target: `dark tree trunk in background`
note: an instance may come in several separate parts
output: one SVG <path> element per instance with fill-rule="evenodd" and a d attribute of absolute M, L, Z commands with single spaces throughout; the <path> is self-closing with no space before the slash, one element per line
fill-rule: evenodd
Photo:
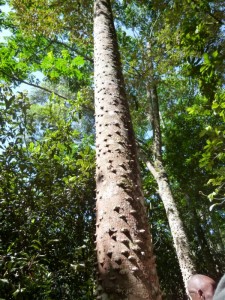
<path fill-rule="evenodd" d="M 152 251 L 152 243 L 148 225 L 140 179 L 135 142 L 128 105 L 126 97 L 117 41 L 110 4 L 110 0 L 96 0 L 94 13 L 95 69 L 95 102 L 96 124 L 96 172 L 97 198 L 96 209 L 97 213 L 96 228 L 96 246 L 98 265 L 98 299 L 128 300 L 161 299 L 155 264 L 155 258 Z"/>

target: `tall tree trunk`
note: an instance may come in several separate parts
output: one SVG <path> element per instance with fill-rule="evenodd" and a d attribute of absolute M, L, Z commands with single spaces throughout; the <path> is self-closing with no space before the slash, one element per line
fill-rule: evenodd
<path fill-rule="evenodd" d="M 98 299 L 127 299 L 131 300 L 154 299 L 161 299 L 155 263 L 155 258 L 152 251 L 152 245 L 144 203 L 144 199 L 140 179 L 140 174 L 138 165 L 135 141 L 125 90 L 116 35 L 111 8 L 110 0 L 95 0 L 94 23 L 95 94 L 96 129 L 96 183 L 97 187 L 96 208 L 96 246 L 98 265 Z"/>
<path fill-rule="evenodd" d="M 179 215 L 179 212 L 171 190 L 165 168 L 164 167 L 162 157 L 161 132 L 160 125 L 159 107 L 157 89 L 154 78 L 154 71 L 153 64 L 151 61 L 149 62 L 150 70 L 149 81 L 147 85 L 147 97 L 149 100 L 150 105 L 149 114 L 150 121 L 152 125 L 153 131 L 153 147 L 152 145 L 153 161 L 151 162 L 149 161 L 146 163 L 148 168 L 154 177 L 158 185 L 158 191 L 161 199 L 162 199 L 166 212 L 173 239 L 174 245 L 177 255 L 185 287 L 188 279 L 192 274 L 196 273 L 196 269 L 195 264 L 191 256 L 188 239 L 184 229 L 183 223 Z"/>

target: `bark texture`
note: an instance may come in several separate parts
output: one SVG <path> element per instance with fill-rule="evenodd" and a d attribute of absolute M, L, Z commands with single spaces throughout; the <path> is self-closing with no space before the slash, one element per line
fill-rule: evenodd
<path fill-rule="evenodd" d="M 162 155 L 161 130 L 160 127 L 159 104 L 156 83 L 155 85 L 153 64 L 150 60 L 149 67 L 150 65 L 150 70 L 149 81 L 147 85 L 147 95 L 150 105 L 149 114 L 149 118 L 152 125 L 153 131 L 153 144 L 152 148 L 153 158 L 152 162 L 148 161 L 146 164 L 156 181 L 158 185 L 158 192 L 163 202 L 171 231 L 172 236 L 182 275 L 185 288 L 187 281 L 193 274 L 197 273 L 195 264 L 192 258 L 187 235 L 184 229 L 183 223 L 180 217 L 178 209 L 169 184 L 167 175 L 163 164 Z"/>
<path fill-rule="evenodd" d="M 197 273 L 196 269 L 195 264 L 192 258 L 187 236 L 184 228 L 183 223 L 180 217 L 178 209 L 170 188 L 167 177 L 166 173 L 163 166 L 158 163 L 156 168 L 149 162 L 147 162 L 147 167 L 151 172 L 157 182 L 158 186 L 158 192 L 163 202 L 168 220 L 173 240 L 174 245 L 178 259 L 185 287 L 188 279 L 194 274 Z"/>
<path fill-rule="evenodd" d="M 110 0 L 96 0 L 94 11 L 94 28 L 95 90 L 96 136 L 96 244 L 98 267 L 98 299 L 128 300 L 161 299 L 155 263 L 152 248 L 151 236 L 149 231 L 140 179 L 135 142 L 128 105 L 126 98 L 116 34 L 113 22 Z"/>

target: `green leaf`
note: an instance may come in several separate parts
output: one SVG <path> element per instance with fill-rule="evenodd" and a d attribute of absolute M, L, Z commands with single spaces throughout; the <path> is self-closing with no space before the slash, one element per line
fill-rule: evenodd
<path fill-rule="evenodd" d="M 4 283 L 9 284 L 9 280 L 7 279 L 3 279 L 5 278 L 1 279 L 0 277 L 0 281 Z"/>
<path fill-rule="evenodd" d="M 219 53 L 218 54 L 218 50 L 214 51 L 212 54 L 213 58 L 217 58 Z"/>
<path fill-rule="evenodd" d="M 205 53 L 203 54 L 204 64 L 210 65 L 211 64 L 208 53 Z"/>
<path fill-rule="evenodd" d="M 78 56 L 74 58 L 71 63 L 72 66 L 80 66 L 84 65 L 85 61 L 83 57 L 79 56 Z"/>
<path fill-rule="evenodd" d="M 16 298 L 18 294 L 21 294 L 26 291 L 26 288 L 18 288 L 12 295 Z"/>

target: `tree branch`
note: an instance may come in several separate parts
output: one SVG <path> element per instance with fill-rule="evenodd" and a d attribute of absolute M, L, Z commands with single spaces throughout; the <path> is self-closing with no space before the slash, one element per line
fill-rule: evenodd
<path fill-rule="evenodd" d="M 9 78 L 19 82 L 42 90 L 46 92 L 51 94 L 53 93 L 59 97 L 63 99 L 67 100 L 68 98 L 61 95 L 56 92 L 49 89 L 45 87 L 43 87 L 39 85 L 29 82 L 28 82 L 13 75 L 10 75 L 6 73 L 7 72 L 1 70 L 1 72 Z"/>
<path fill-rule="evenodd" d="M 218 18 L 210 11 L 206 9 L 204 9 L 205 13 L 206 13 L 210 16 L 215 20 L 219 23 L 217 24 L 224 25 L 225 25 L 225 24 L 222 20 Z M 196 0 L 192 0 L 193 3 L 195 3 L 196 7 L 197 10 L 200 11 L 202 10 L 200 9 Z"/>
<path fill-rule="evenodd" d="M 155 178 L 157 178 L 157 174 L 158 175 L 156 170 L 153 165 L 150 161 L 146 161 L 146 165 L 148 169 L 154 177 Z"/>
<path fill-rule="evenodd" d="M 58 44 L 65 47 L 70 50 L 77 53 L 79 55 L 83 57 L 88 61 L 92 63 L 94 63 L 94 60 L 91 58 L 78 51 L 79 50 L 75 49 L 72 47 L 68 45 L 63 42 L 60 41 L 56 39 L 52 39 L 54 40 L 49 40 L 50 42 Z"/>

